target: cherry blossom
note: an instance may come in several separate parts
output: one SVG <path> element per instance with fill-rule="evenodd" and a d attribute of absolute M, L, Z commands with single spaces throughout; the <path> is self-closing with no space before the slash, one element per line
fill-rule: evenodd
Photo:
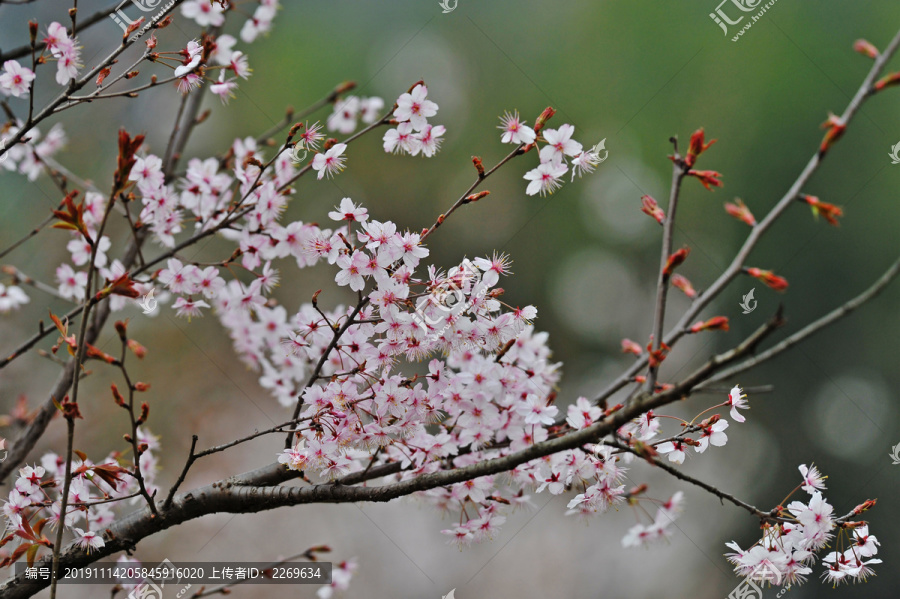
<path fill-rule="evenodd" d="M 34 72 L 27 68 L 22 66 L 15 60 L 8 60 L 3 63 L 3 73 L 0 73 L 0 92 L 8 96 L 19 97 L 27 94 L 31 83 L 35 78 Z"/>
<path fill-rule="evenodd" d="M 341 172 L 345 167 L 346 158 L 343 154 L 347 146 L 345 143 L 338 143 L 324 153 L 317 153 L 313 160 L 312 167 L 318 174 L 317 177 L 320 180 L 327 175 L 330 179 L 336 173 Z"/>
<path fill-rule="evenodd" d="M 498 127 L 503 131 L 501 138 L 502 143 L 525 144 L 529 144 L 534 142 L 536 138 L 536 134 L 534 130 L 526 125 L 519 117 L 518 110 L 511 113 L 506 111 L 500 119 L 502 124 Z"/>
<path fill-rule="evenodd" d="M 421 131 L 427 123 L 427 118 L 434 116 L 438 110 L 438 105 L 427 99 L 428 90 L 424 84 L 418 84 L 409 92 L 402 94 L 397 101 L 397 107 L 392 114 L 400 123 L 409 121 L 415 131 Z"/>
<path fill-rule="evenodd" d="M 182 52 L 185 56 L 183 64 L 175 69 L 174 74 L 175 77 L 183 78 L 198 67 L 202 59 L 202 55 L 203 47 L 194 40 L 190 40 Z"/>
<path fill-rule="evenodd" d="M 365 208 L 355 205 L 350 198 L 343 198 L 339 206 L 335 210 L 328 213 L 329 218 L 333 220 L 340 221 L 344 220 L 352 222 L 365 222 L 368 218 L 368 212 Z"/>
<path fill-rule="evenodd" d="M 5 314 L 20 307 L 31 300 L 18 286 L 14 285 L 7 286 L 0 283 L 0 314 Z"/>
<path fill-rule="evenodd" d="M 181 14 L 187 18 L 192 19 L 202 27 L 214 26 L 219 27 L 225 23 L 224 8 L 220 5 L 215 3 L 211 3 L 206 0 L 189 0 L 181 5 Z"/>
<path fill-rule="evenodd" d="M 561 186 L 560 178 L 568 171 L 568 167 L 562 162 L 549 161 L 541 163 L 538 167 L 530 171 L 524 175 L 525 179 L 530 181 L 526 189 L 527 195 L 535 195 L 539 193 L 542 195 L 551 194 Z"/>

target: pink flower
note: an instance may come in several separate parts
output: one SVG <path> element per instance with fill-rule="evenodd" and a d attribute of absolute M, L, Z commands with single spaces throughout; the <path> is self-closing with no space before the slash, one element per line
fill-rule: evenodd
<path fill-rule="evenodd" d="M 356 250 L 350 256 L 343 254 L 338 258 L 336 263 L 342 270 L 336 275 L 335 282 L 340 286 L 344 286 L 349 285 L 352 291 L 361 291 L 365 285 L 364 278 L 362 272 L 367 266 L 369 258 L 366 253 Z"/>
<path fill-rule="evenodd" d="M 502 143 L 525 144 L 530 144 L 534 142 L 536 138 L 535 132 L 532 128 L 527 126 L 521 121 L 517 111 L 513 111 L 513 113 L 505 112 L 503 117 L 500 118 L 502 124 L 497 127 L 503 131 L 501 138 Z"/>
<path fill-rule="evenodd" d="M 327 175 L 330 179 L 334 174 L 343 170 L 346 157 L 342 156 L 347 146 L 345 143 L 337 143 L 324 154 L 320 153 L 315 155 L 312 166 L 314 170 L 318 172 L 317 178 L 320 180 Z"/>
<path fill-rule="evenodd" d="M 360 98 L 359 107 L 359 113 L 362 121 L 367 124 L 372 124 L 379 118 L 379 114 L 384 106 L 384 100 L 379 97 Z"/>
<path fill-rule="evenodd" d="M 517 407 L 517 412 L 524 417 L 526 424 L 541 424 L 547 426 L 554 424 L 554 419 L 558 412 L 558 407 L 551 405 L 547 405 L 545 401 L 534 394 L 530 394 L 526 403 Z"/>
<path fill-rule="evenodd" d="M 234 78 L 226 80 L 224 79 L 225 71 L 220 71 L 219 77 L 216 83 L 212 84 L 210 87 L 210 91 L 219 97 L 223 104 L 227 104 L 229 99 L 235 97 L 233 90 L 237 88 L 237 84 Z"/>
<path fill-rule="evenodd" d="M 432 157 L 440 148 L 442 141 L 441 137 L 446 132 L 446 128 L 442 125 L 433 126 L 429 124 L 425 126 L 417 137 L 422 154 L 427 157 Z"/>
<path fill-rule="evenodd" d="M 798 467 L 799 470 L 803 479 L 802 489 L 808 493 L 812 494 L 818 489 L 823 490 L 827 488 L 824 484 L 824 480 L 828 476 L 823 476 L 813 464 L 809 468 L 804 464 Z"/>
<path fill-rule="evenodd" d="M 228 62 L 228 66 L 235 74 L 243 79 L 247 79 L 252 71 L 249 66 L 247 57 L 242 51 L 235 51 L 231 56 Z"/>
<path fill-rule="evenodd" d="M 353 132 L 357 125 L 357 120 L 359 112 L 359 98 L 355 96 L 349 96 L 335 103 L 333 111 L 326 121 L 328 129 L 332 131 L 337 131 L 343 134 L 348 134 Z"/>
<path fill-rule="evenodd" d="M 500 275 L 504 275 L 512 274 L 509 268 L 513 262 L 507 254 L 498 254 L 495 252 L 490 260 L 483 258 L 475 258 L 474 265 L 484 272 L 482 282 L 489 287 L 496 285 L 499 280 Z"/>
<path fill-rule="evenodd" d="M 741 423 L 745 422 L 745 418 L 736 410 L 741 409 L 749 409 L 746 399 L 746 395 L 740 387 L 736 385 L 730 392 L 727 404 L 731 406 L 730 415 L 736 421 Z"/>
<path fill-rule="evenodd" d="M 203 47 L 194 40 L 190 40 L 182 52 L 185 56 L 183 64 L 176 68 L 173 75 L 180 78 L 192 72 L 200 63 L 202 59 L 202 53 Z"/>
<path fill-rule="evenodd" d="M 660 454 L 668 454 L 667 459 L 671 462 L 679 464 L 683 463 L 686 456 L 683 442 L 679 440 L 662 443 L 656 446 L 656 451 Z"/>
<path fill-rule="evenodd" d="M 209 0 L 189 0 L 181 5 L 181 12 L 184 17 L 192 19 L 201 27 L 220 26 L 224 23 L 225 19 L 224 10 L 221 5 L 209 2 Z"/>
<path fill-rule="evenodd" d="M 93 531 L 84 531 L 76 527 L 73 527 L 73 531 L 78 535 L 77 543 L 88 555 L 93 550 L 102 548 L 105 544 L 102 538 Z"/>
<path fill-rule="evenodd" d="M 176 309 L 177 316 L 182 317 L 187 316 L 189 320 L 194 317 L 202 317 L 201 308 L 210 308 L 209 304 L 202 300 L 195 300 L 183 297 L 178 297 L 172 307 Z"/>
<path fill-rule="evenodd" d="M 6 286 L 0 283 L 0 314 L 7 314 L 10 310 L 17 309 L 21 305 L 28 303 L 31 299 L 17 286 Z"/>
<path fill-rule="evenodd" d="M 551 161 L 542 163 L 536 168 L 523 175 L 525 179 L 531 181 L 526 188 L 526 194 L 531 195 L 552 193 L 561 186 L 560 178 L 568 171 L 568 167 L 564 163 L 555 161 Z"/>
<path fill-rule="evenodd" d="M 34 72 L 27 68 L 21 66 L 16 60 L 6 60 L 3 65 L 4 71 L 0 76 L 0 92 L 6 95 L 11 95 L 15 97 L 19 97 L 27 94 L 31 83 L 35 78 Z"/>
<path fill-rule="evenodd" d="M 216 64 L 224 66 L 230 64 L 233 51 L 233 47 L 237 40 L 232 36 L 227 34 L 223 34 L 214 39 L 214 46 L 210 58 Z"/>
<path fill-rule="evenodd" d="M 574 126 L 567 124 L 563 124 L 558 130 L 552 129 L 545 129 L 542 133 L 547 145 L 542 148 L 540 153 L 541 161 L 544 162 L 554 159 L 560 160 L 567 156 L 577 156 L 582 150 L 582 144 L 571 139 L 574 132 Z"/>
<path fill-rule="evenodd" d="M 80 266 L 88 263 L 90 259 L 92 251 L 92 246 L 82 237 L 80 236 L 69 241 L 66 247 L 72 256 L 72 262 L 76 265 Z M 97 268 L 102 268 L 106 266 L 107 262 L 106 252 L 111 247 L 111 242 L 108 237 L 103 236 L 97 244 L 97 252 L 94 263 Z"/>
<path fill-rule="evenodd" d="M 321 140 L 325 138 L 324 134 L 320 133 L 322 126 L 317 122 L 312 125 L 307 126 L 302 134 L 299 136 L 306 149 L 312 151 L 317 151 Z"/>
<path fill-rule="evenodd" d="M 257 38 L 260 33 L 266 33 L 271 29 L 272 21 L 276 13 L 276 7 L 262 3 L 257 8 L 252 17 L 243 24 L 240 33 L 240 38 L 247 43 L 251 43 Z"/>
<path fill-rule="evenodd" d="M 438 108 L 437 104 L 427 99 L 427 87 L 423 84 L 419 84 L 410 92 L 402 94 L 397 101 L 397 107 L 392 114 L 400 123 L 408 121 L 416 131 L 421 131 L 427 123 L 427 118 L 433 116 L 437 113 Z"/>
<path fill-rule="evenodd" d="M 67 264 L 62 264 L 56 270 L 56 277 L 58 284 L 58 290 L 64 298 L 79 301 L 83 300 L 85 288 L 87 284 L 87 272 L 76 272 Z"/>
<path fill-rule="evenodd" d="M 159 281 L 166 285 L 172 293 L 182 293 L 191 294 L 196 292 L 197 276 L 199 273 L 199 269 L 192 265 L 185 265 L 178 259 L 172 258 L 167 260 L 167 268 L 160 271 L 158 277 Z"/>
<path fill-rule="evenodd" d="M 144 158 L 138 157 L 133 167 L 129 176 L 129 180 L 136 181 L 142 190 L 155 190 L 161 188 L 164 183 L 164 174 L 162 170 L 162 160 L 157 156 L 151 154 Z"/>
<path fill-rule="evenodd" d="M 350 198 L 343 198 L 338 208 L 334 211 L 328 213 L 329 218 L 336 221 L 363 222 L 368 219 L 368 214 L 367 210 L 361 206 L 356 206 Z"/>
<path fill-rule="evenodd" d="M 720 420 L 710 426 L 703 429 L 699 441 L 699 446 L 695 448 L 697 453 L 703 453 L 711 444 L 715 446 L 724 446 L 727 441 L 727 435 L 723 432 L 730 424 L 725 420 Z"/>
<path fill-rule="evenodd" d="M 385 152 L 390 153 L 395 153 L 399 150 L 415 156 L 420 150 L 420 140 L 415 134 L 411 122 L 400 123 L 395 129 L 389 129 L 383 137 L 383 147 Z"/>

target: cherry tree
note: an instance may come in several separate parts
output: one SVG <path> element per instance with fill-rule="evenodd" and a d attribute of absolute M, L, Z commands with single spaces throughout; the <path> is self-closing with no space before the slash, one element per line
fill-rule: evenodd
<path fill-rule="evenodd" d="M 236 88 L 253 79 L 248 52 L 277 21 L 278 0 L 262 0 L 248 13 L 226 0 L 175 0 L 128 24 L 115 51 L 86 65 L 80 35 L 115 12 L 115 6 L 82 20 L 75 6 L 50 23 L 26 22 L 30 44 L 0 53 L 3 123 L 0 165 L 8 176 L 47 177 L 58 188 L 59 204 L 33 231 L 3 243 L 0 258 L 14 260 L 19 249 L 38 242 L 64 245 L 71 259 L 47 266 L 54 280 L 42 281 L 6 263 L 0 288 L 0 318 L 13 318 L 20 307 L 49 297 L 70 303 L 67 313 L 50 312 L 27 340 L 4 339 L 0 369 L 43 353 L 58 358 L 60 374 L 35 412 L 20 404 L 15 412 L 24 424 L 0 466 L 0 475 L 13 481 L 6 497 L 2 567 L 21 560 L 54 568 L 83 566 L 110 556 L 130 564 L 143 539 L 211 513 L 255 513 L 313 503 L 383 502 L 413 496 L 459 518 L 434 537 L 463 547 L 491 539 L 514 508 L 528 506 L 532 493 L 568 496 L 567 514 L 590 519 L 618 506 L 643 504 L 646 517 L 620 540 L 625 549 L 665 540 L 689 495 L 702 490 L 747 512 L 763 534 L 751 548 L 722 543 L 738 577 L 777 586 L 798 585 L 819 577 L 831 585 L 872 576 L 880 544 L 862 517 L 876 502 L 864 497 L 841 511 L 828 502 L 824 474 L 813 464 L 797 464 L 797 486 L 773 507 L 759 508 L 679 469 L 688 454 L 715 454 L 750 416 L 756 390 L 739 386 L 739 375 L 785 352 L 874 298 L 898 275 L 899 261 L 858 296 L 764 350 L 768 337 L 787 324 L 780 311 L 744 340 L 680 379 L 662 379 L 661 367 L 685 337 L 728 331 L 728 318 L 705 311 L 731 282 L 746 275 L 784 293 L 789 281 L 749 259 L 773 224 L 790 209 L 806 205 L 820 221 L 809 226 L 838 225 L 842 209 L 803 191 L 867 99 L 900 82 L 900 73 L 883 74 L 900 41 L 900 32 L 881 50 L 861 40 L 855 48 L 874 63 L 843 113 L 827 117 L 824 139 L 788 191 L 759 219 L 744 202 L 726 203 L 726 213 L 748 227 L 746 239 L 727 267 L 699 291 L 678 269 L 690 256 L 690 247 L 674 248 L 676 213 L 683 186 L 722 187 L 724 176 L 706 167 L 716 156 L 702 127 L 693 132 L 685 146 L 672 137 L 672 184 L 668 199 L 635 198 L 635 206 L 661 225 L 661 246 L 655 305 L 647 329 L 621 341 L 634 363 L 591 397 L 557 397 L 563 365 L 552 361 L 552 341 L 535 326 L 538 307 L 507 304 L 501 284 L 511 273 L 511 255 L 461 256 L 453 265 L 430 264 L 428 244 L 439 243 L 441 223 L 489 195 L 484 182 L 501 169 L 518 172 L 525 195 L 546 195 L 597 170 L 608 157 L 604 142 L 588 147 L 552 107 L 499 114 L 499 140 L 511 151 L 492 167 L 473 156 L 473 182 L 445 212 L 416 230 L 400 230 L 373 202 L 344 197 L 337 206 L 317 206 L 322 224 L 284 219 L 301 178 L 335 178 L 363 157 L 356 140 L 379 135 L 385 153 L 434 158 L 447 130 L 426 81 L 413 82 L 391 99 L 353 95 L 355 83 L 340 84 L 302 112 L 291 111 L 267 132 L 250 132 L 213 156 L 187 156 L 184 147 L 206 115 L 200 108 L 211 93 L 224 111 Z M 233 342 L 234 356 L 257 374 L 260 386 L 284 411 L 283 423 L 204 450 L 196 434 L 181 471 L 160 473 L 159 456 L 165 440 L 153 435 L 153 381 L 135 380 L 130 366 L 155 359 L 128 328 L 135 307 L 168 310 L 185 319 L 214 316 Z M 117 161 L 82 176 L 65 169 L 65 120 L 77 117 L 81 105 L 116 98 L 145 98 L 155 93 L 180 95 L 180 107 L 165 148 L 149 148 L 143 136 L 123 123 L 117 135 Z M 97 456 L 76 446 L 76 430 L 91 423 L 79 407 L 85 375 L 108 382 L 109 398 L 129 415 L 123 450 Z M 198 488 L 183 489 L 188 473 L 208 456 L 229 451 L 261 436 L 272 439 L 270 462 Z M 319 291 L 293 314 L 272 295 L 282 275 L 295 269 L 321 268 L 357 299 L 337 306 Z M 658 469 L 687 484 L 671 497 L 656 497 L 646 483 L 627 489 L 624 477 Z M 198 263 L 185 251 L 214 236 L 230 244 L 233 251 L 214 263 Z M 19 575 L 0 587 L 0 597 L 29 597 L 56 584 Z M 40 456 L 33 451 L 57 414 L 66 427 L 67 445 Z M 319 597 L 349 588 L 356 563 L 344 561 Z M 674 324 L 665 322 L 667 299 L 673 288 L 693 301 Z M 120 342 L 109 354 L 94 344 L 111 325 Z M 663 412 L 676 401 L 697 408 L 690 421 Z M 203 30 L 192 40 L 167 27 L 175 21 Z M 36 107 L 35 88 L 55 88 L 52 101 Z M 116 230 L 128 231 L 127 244 L 112 244 Z M 312 560 L 327 549 L 319 545 L 301 554 Z M 237 37 L 223 32 L 235 22 Z"/>

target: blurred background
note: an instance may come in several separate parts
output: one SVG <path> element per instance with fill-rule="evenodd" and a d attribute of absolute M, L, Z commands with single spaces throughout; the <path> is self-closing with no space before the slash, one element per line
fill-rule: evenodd
<path fill-rule="evenodd" d="M 623 336 L 645 342 L 650 332 L 661 228 L 640 211 L 640 197 L 648 193 L 665 206 L 671 170 L 669 136 L 678 135 L 683 149 L 696 127 L 719 140 L 699 165 L 723 173 L 724 188 L 711 193 L 688 179 L 679 208 L 675 245 L 693 248 L 681 272 L 702 290 L 725 268 L 750 229 L 725 214 L 722 203 L 741 197 L 759 219 L 787 190 L 822 140 L 820 125 L 831 111 L 841 114 L 872 63 L 852 50 L 853 41 L 864 37 L 882 49 L 900 26 L 900 4 L 873 1 L 779 1 L 735 43 L 709 17 L 718 0 L 676 4 L 643 0 L 544 2 L 459 0 L 456 10 L 444 15 L 437 1 L 286 1 L 270 35 L 246 47 L 254 73 L 226 108 L 209 94 L 203 105 L 214 110 L 188 145 L 188 157 L 217 155 L 237 137 L 257 135 L 279 121 L 288 105 L 302 110 L 345 79 L 359 82 L 358 95 L 380 95 L 389 104 L 419 78 L 425 80 L 447 131 L 442 151 L 433 160 L 385 155 L 377 134 L 352 146 L 347 170 L 330 183 L 303 178 L 284 220 L 326 221 L 326 212 L 346 196 L 365 203 L 374 218 L 417 229 L 430 225 L 473 181 L 472 154 L 491 167 L 510 150 L 499 142 L 498 115 L 517 108 L 530 125 L 548 104 L 559 110 L 549 126 L 570 122 L 586 148 L 605 138 L 610 157 L 596 172 L 546 198 L 525 196 L 523 174 L 537 163 L 532 154 L 513 161 L 485 183 L 492 196 L 457 212 L 429 241 L 432 262 L 448 268 L 464 257 L 502 251 L 512 255 L 515 274 L 503 282 L 509 304 L 538 306 L 537 328 L 548 331 L 555 358 L 565 364 L 559 403 L 593 395 L 632 361 L 618 347 Z M 333 562 L 356 557 L 360 566 L 346 597 L 436 598 L 455 588 L 457 599 L 558 596 L 576 598 L 663 597 L 724 598 L 739 582 L 723 556 L 727 540 L 747 547 L 759 538 L 758 521 L 702 491 L 635 463 L 628 481 L 650 483 L 650 496 L 665 499 L 680 488 L 687 503 L 670 542 L 647 550 L 622 550 L 621 538 L 638 516 L 628 506 L 586 523 L 563 516 L 569 496 L 533 495 L 535 509 L 513 515 L 493 541 L 458 552 L 439 532 L 453 521 L 408 499 L 383 505 L 306 506 L 253 515 L 214 515 L 142 541 L 136 555 L 145 562 L 215 560 L 270 561 L 321 543 L 331 545 Z M 895 597 L 900 583 L 899 471 L 887 455 L 900 438 L 896 341 L 900 328 L 900 285 L 894 285 L 856 314 L 731 384 L 776 386 L 771 394 L 751 396 L 747 423 L 729 428 L 727 446 L 687 459 L 683 470 L 762 508 L 774 507 L 799 481 L 798 464 L 814 462 L 828 476 L 826 497 L 842 515 L 869 497 L 880 501 L 867 516 L 882 545 L 877 576 L 861 587 L 824 588 L 817 565 L 811 583 L 785 593 L 789 597 Z M 900 139 L 900 95 L 891 90 L 870 100 L 804 191 L 845 208 L 841 228 L 832 228 L 798 204 L 780 220 L 748 260 L 790 280 L 788 293 L 777 294 L 751 278 L 740 278 L 702 315 L 730 317 L 732 330 L 684 339 L 666 363 L 661 378 L 670 381 L 749 334 L 783 305 L 789 322 L 772 344 L 872 285 L 900 253 L 900 166 L 893 166 L 887 153 Z M 290 417 L 236 361 L 228 338 L 212 315 L 186 323 L 167 308 L 151 320 L 134 308 L 130 332 L 150 350 L 133 375 L 152 384 L 150 429 L 162 438 L 161 484 L 170 485 L 183 465 L 193 433 L 208 448 Z M 70 142 L 56 160 L 105 189 L 114 160 L 116 130 L 145 131 L 151 151 L 163 152 L 179 99 L 171 89 L 157 89 L 134 100 L 104 101 L 62 114 Z M 0 246 L 5 247 L 43 220 L 60 195 L 46 176 L 34 182 L 0 170 Z M 107 376 L 86 379 L 76 446 L 97 458 L 124 447 L 125 417 L 109 400 Z M 39 406 L 57 376 L 58 366 L 31 353 L 0 372 L 0 412 L 8 413 L 20 394 Z M 196 465 L 185 485 L 196 486 L 273 461 L 281 436 L 265 438 Z M 329 306 L 349 299 L 334 289 L 329 268 L 298 271 L 285 261 L 277 297 L 292 312 L 319 288 Z M 68 259 L 63 232 L 48 231 L 3 259 L 36 278 L 52 282 L 54 266 Z M 7 49 L 27 42 L 26 19 L 67 21 L 62 0 L 21 5 L 0 4 L 0 46 Z M 16 346 L 48 312 L 68 309 L 64 303 L 27 289 L 33 301 L 18 312 L 0 318 L 0 352 Z M 114 49 L 122 32 L 109 20 L 80 37 L 87 65 Z M 179 17 L 160 42 L 173 50 L 200 30 Z M 32 457 L 64 449 L 64 425 L 55 420 Z M 688 417 L 725 398 L 705 394 L 663 412 Z M 63 587 L 62 598 L 108 596 L 104 587 Z M 689 301 L 677 290 L 671 294 L 669 324 L 679 317 Z M 269 598 L 273 586 L 235 589 L 234 597 Z M 754 287 L 759 308 L 745 316 L 737 304 Z M 215 241 L 200 256 L 221 260 L 228 244 Z M 315 586 L 287 590 L 291 597 L 314 597 Z M 57 91 L 48 87 L 36 95 L 40 107 Z M 82 1 L 81 15 L 108 4 Z M 111 255 L 127 241 L 120 228 Z M 236 35 L 242 19 L 234 19 L 225 31 Z M 101 346 L 115 337 L 110 326 Z"/>

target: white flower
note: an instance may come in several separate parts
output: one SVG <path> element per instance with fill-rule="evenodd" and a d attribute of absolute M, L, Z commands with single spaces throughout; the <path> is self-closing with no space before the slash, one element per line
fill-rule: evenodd
<path fill-rule="evenodd" d="M 200 63 L 202 59 L 202 51 L 203 47 L 195 41 L 191 40 L 184 51 L 187 55 L 185 63 L 177 67 L 174 72 L 174 76 L 180 78 L 192 72 Z"/>
<path fill-rule="evenodd" d="M 530 127 L 526 126 L 521 120 L 517 111 L 513 111 L 513 113 L 505 112 L 503 117 L 500 117 L 502 124 L 497 127 L 503 131 L 501 138 L 502 143 L 525 144 L 530 144 L 534 142 L 536 137 L 535 131 Z"/>
<path fill-rule="evenodd" d="M 16 60 L 6 60 L 3 65 L 4 71 L 0 76 L 0 91 L 5 95 L 11 95 L 15 97 L 19 97 L 27 94 L 31 83 L 35 78 L 34 72 L 27 68 L 21 66 Z"/>
<path fill-rule="evenodd" d="M 219 27 L 225 22 L 224 9 L 221 5 L 205 0 L 189 0 L 181 6 L 182 15 L 193 20 L 202 27 L 214 26 Z"/>
<path fill-rule="evenodd" d="M 318 179 L 320 180 L 327 175 L 330 179 L 334 174 L 343 170 L 346 159 L 343 155 L 347 145 L 343 143 L 338 143 L 323 154 L 321 153 L 316 154 L 313 160 L 312 168 L 318 173 Z"/>
<path fill-rule="evenodd" d="M 560 161 L 549 161 L 541 164 L 536 168 L 525 174 L 523 178 L 530 181 L 526 189 L 526 194 L 531 195 L 552 193 L 561 186 L 560 178 L 568 171 L 568 167 Z"/>
<path fill-rule="evenodd" d="M 397 107 L 392 114 L 400 123 L 409 121 L 416 131 L 421 131 L 427 123 L 427 118 L 433 116 L 437 113 L 438 108 L 437 104 L 427 99 L 427 87 L 423 84 L 418 84 L 411 92 L 405 93 L 400 96 L 397 101 Z"/>
<path fill-rule="evenodd" d="M 537 395 L 531 394 L 525 404 L 518 406 L 517 412 L 524 417 L 527 424 L 542 424 L 548 426 L 554 424 L 554 419 L 558 412 L 558 407 L 551 405 L 547 405 L 545 401 L 539 398 Z"/>

